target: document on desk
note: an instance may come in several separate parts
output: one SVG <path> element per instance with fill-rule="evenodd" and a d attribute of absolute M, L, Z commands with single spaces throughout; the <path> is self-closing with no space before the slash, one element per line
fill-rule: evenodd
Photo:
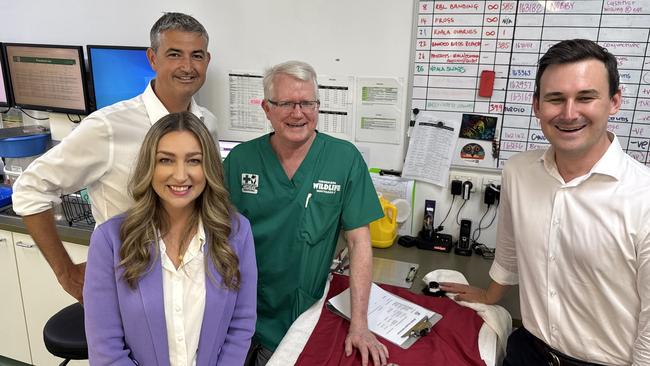
<path fill-rule="evenodd" d="M 446 187 L 449 179 L 449 170 L 451 165 L 453 153 L 458 139 L 458 130 L 460 126 L 460 121 L 455 122 L 450 120 L 441 120 L 437 118 L 430 112 L 421 112 L 418 116 L 409 144 L 403 170 L 402 177 L 419 180 L 444 187 Z"/>
<path fill-rule="evenodd" d="M 410 335 L 412 330 L 417 329 L 418 325 L 428 320 L 431 326 L 441 319 L 441 315 L 411 302 L 387 291 L 373 283 L 371 289 L 368 307 L 368 326 L 369 330 L 387 340 L 405 349 L 414 343 L 419 338 Z M 333 312 L 349 320 L 351 316 L 350 289 L 344 291 L 327 302 L 327 307 Z"/>

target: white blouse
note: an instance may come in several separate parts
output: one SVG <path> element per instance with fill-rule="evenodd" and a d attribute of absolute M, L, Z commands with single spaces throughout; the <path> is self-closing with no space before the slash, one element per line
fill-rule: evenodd
<path fill-rule="evenodd" d="M 164 242 L 160 238 L 160 248 L 162 265 L 164 306 L 170 362 L 171 366 L 195 366 L 204 311 L 206 295 L 205 278 L 205 257 L 204 253 L 205 237 L 202 223 L 199 221 L 197 233 L 191 240 L 178 269 L 176 269 L 167 254 Z"/>

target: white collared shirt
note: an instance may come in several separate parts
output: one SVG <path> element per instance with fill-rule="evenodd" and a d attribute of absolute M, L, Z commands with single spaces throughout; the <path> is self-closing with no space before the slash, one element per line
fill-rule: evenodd
<path fill-rule="evenodd" d="M 161 253 L 163 294 L 169 353 L 170 365 L 175 366 L 195 366 L 206 300 L 205 273 L 205 236 L 202 223 L 199 222 L 197 232 L 190 242 L 178 270 L 166 254 L 166 246 L 161 238 L 159 244 Z"/>
<path fill-rule="evenodd" d="M 128 179 L 145 135 L 151 126 L 168 112 L 149 84 L 143 94 L 98 110 L 87 117 L 66 137 L 57 145 L 33 162 L 21 175 L 14 184 L 12 198 L 14 211 L 22 216 L 40 213 L 61 202 L 60 195 L 74 192 L 87 186 L 92 208 L 92 212 L 97 225 L 109 218 L 125 211 L 132 205 L 132 201 L 126 192 Z M 206 109 L 201 107 L 192 99 L 190 111 L 203 120 L 217 144 L 217 128 L 216 117 Z"/>
<path fill-rule="evenodd" d="M 489 273 L 500 284 L 519 284 L 522 321 L 526 329 L 555 349 L 582 360 L 609 365 L 650 365 L 650 170 L 623 152 L 616 137 L 610 134 L 611 144 L 603 156 L 586 175 L 564 182 L 556 167 L 553 150 L 524 152 L 509 159 L 503 172 L 496 257 Z"/>

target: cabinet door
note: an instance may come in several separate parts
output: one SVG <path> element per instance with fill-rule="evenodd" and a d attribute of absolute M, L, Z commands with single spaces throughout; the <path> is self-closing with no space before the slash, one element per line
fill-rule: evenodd
<path fill-rule="evenodd" d="M 0 288 L 3 292 L 2 307 L 0 315 L 0 355 L 26 363 L 31 364 L 32 362 L 30 352 L 21 291 L 18 274 L 12 236 L 11 232 L 0 230 Z"/>
<path fill-rule="evenodd" d="M 16 258 L 22 291 L 26 321 L 33 364 L 37 366 L 58 365 L 62 360 L 50 354 L 45 347 L 43 339 L 43 329 L 45 324 L 50 317 L 63 308 L 77 301 L 62 289 L 50 267 L 31 237 L 25 234 L 13 233 L 14 245 L 16 252 Z M 63 243 L 74 263 L 80 263 L 86 261 L 88 246 L 69 243 Z M 73 361 L 68 365 L 88 365 L 88 361 Z"/>

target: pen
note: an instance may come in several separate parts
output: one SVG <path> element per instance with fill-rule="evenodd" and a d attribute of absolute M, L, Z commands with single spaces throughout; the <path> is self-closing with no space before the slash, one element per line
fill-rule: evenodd
<path fill-rule="evenodd" d="M 305 204 L 305 208 L 309 207 L 308 206 L 309 201 L 312 195 L 312 193 L 308 193 Z"/>
<path fill-rule="evenodd" d="M 412 266 L 409 271 L 407 275 L 405 280 L 408 284 L 408 282 L 413 282 L 414 279 L 417 272 L 417 268 Z"/>
<path fill-rule="evenodd" d="M 384 175 L 388 175 L 399 176 L 397 177 L 401 176 L 402 171 L 396 171 L 391 169 L 387 170 L 382 170 L 384 169 L 380 170 L 379 174 L 383 176 Z"/>

